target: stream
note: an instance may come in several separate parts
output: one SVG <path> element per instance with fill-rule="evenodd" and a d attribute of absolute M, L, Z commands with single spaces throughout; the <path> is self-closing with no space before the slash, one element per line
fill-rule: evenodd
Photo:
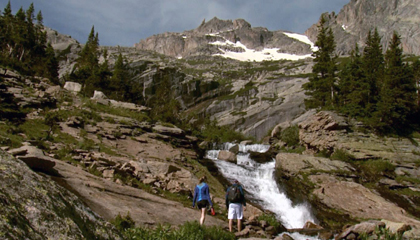
<path fill-rule="evenodd" d="M 274 158 L 271 162 L 260 164 L 249 158 L 249 151 L 262 153 L 268 151 L 270 146 L 261 144 L 247 145 L 238 144 L 239 148 L 239 152 L 237 155 L 237 164 L 216 159 L 221 150 L 228 150 L 237 144 L 229 143 L 225 143 L 220 149 L 207 151 L 206 157 L 214 162 L 223 176 L 231 182 L 235 179 L 239 181 L 248 194 L 252 195 L 252 199 L 265 209 L 274 213 L 279 221 L 288 229 L 297 228 L 302 228 L 307 221 L 316 222 L 310 210 L 309 206 L 305 204 L 295 205 L 278 186 L 274 178 L 275 162 Z M 288 234 L 297 240 L 305 240 L 307 239 L 314 240 L 318 238 L 302 235 L 298 233 Z"/>

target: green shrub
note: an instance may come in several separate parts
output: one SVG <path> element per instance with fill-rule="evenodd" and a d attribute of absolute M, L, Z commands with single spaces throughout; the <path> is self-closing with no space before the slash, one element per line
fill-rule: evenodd
<path fill-rule="evenodd" d="M 241 133 L 235 131 L 227 126 L 218 126 L 216 122 L 212 121 L 213 122 L 207 122 L 200 132 L 196 132 L 195 134 L 204 138 L 205 141 L 216 143 L 220 143 L 237 141 L 241 141 L 246 139 L 246 137 Z"/>
<path fill-rule="evenodd" d="M 354 156 L 350 154 L 346 151 L 342 149 L 336 149 L 333 154 L 332 154 L 330 158 L 333 160 L 338 160 L 346 162 L 350 162 L 354 160 L 355 158 Z"/>
<path fill-rule="evenodd" d="M 303 146 L 299 146 L 295 147 L 283 147 L 279 150 L 281 150 L 281 152 L 288 153 L 296 153 L 301 154 L 307 149 Z"/>
<path fill-rule="evenodd" d="M 330 158 L 331 156 L 331 152 L 325 149 L 322 150 L 315 154 L 316 157 Z"/>
<path fill-rule="evenodd" d="M 291 126 L 285 129 L 281 132 L 280 139 L 284 142 L 289 146 L 295 146 L 299 145 L 299 129 L 297 125 L 293 125 L 295 126 Z"/>
<path fill-rule="evenodd" d="M 116 227 L 118 230 L 122 231 L 133 228 L 135 227 L 135 223 L 133 219 L 131 217 L 129 213 L 128 211 L 126 216 L 121 216 L 119 213 L 116 217 L 112 222 Z"/>
<path fill-rule="evenodd" d="M 264 213 L 258 217 L 258 218 L 259 221 L 263 220 L 267 222 L 270 226 L 272 226 L 276 229 L 278 229 L 281 225 L 281 223 L 276 219 L 275 215 L 271 214 L 268 214 Z"/>

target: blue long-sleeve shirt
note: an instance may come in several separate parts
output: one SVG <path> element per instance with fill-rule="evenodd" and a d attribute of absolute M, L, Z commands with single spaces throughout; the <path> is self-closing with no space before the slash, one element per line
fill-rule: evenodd
<path fill-rule="evenodd" d="M 209 189 L 209 187 L 205 182 L 201 183 L 196 186 L 194 191 L 193 206 L 194 208 L 196 203 L 202 200 L 206 200 L 209 202 L 210 206 L 213 206 L 212 202 L 210 198 Z"/>

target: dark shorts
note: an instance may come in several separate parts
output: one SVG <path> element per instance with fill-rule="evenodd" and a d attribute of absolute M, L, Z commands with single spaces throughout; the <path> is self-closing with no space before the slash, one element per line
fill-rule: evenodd
<path fill-rule="evenodd" d="M 207 208 L 207 207 L 209 204 L 210 203 L 206 200 L 202 200 L 198 202 L 197 201 L 197 206 L 199 209 L 206 208 Z"/>

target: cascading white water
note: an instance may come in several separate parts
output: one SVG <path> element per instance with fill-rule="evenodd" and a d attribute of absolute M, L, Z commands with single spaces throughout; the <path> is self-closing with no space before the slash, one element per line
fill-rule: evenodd
<path fill-rule="evenodd" d="M 246 190 L 253 198 L 258 200 L 260 205 L 266 209 L 275 213 L 277 217 L 286 228 L 302 228 L 307 221 L 314 222 L 314 219 L 307 205 L 293 205 L 284 193 L 280 191 L 274 179 L 273 175 L 275 167 L 275 160 L 264 164 L 260 164 L 249 158 L 249 151 L 260 152 L 266 152 L 270 146 L 266 145 L 254 144 L 256 145 L 239 145 L 240 152 L 237 156 L 237 164 L 219 160 L 217 158 L 220 150 L 211 150 L 206 153 L 206 158 L 213 160 L 223 175 L 230 180 L 236 179 L 241 183 Z M 225 143 L 221 150 L 227 150 L 236 144 L 229 143 Z M 317 239 L 313 238 L 304 237 L 298 234 L 293 234 L 295 239 Z"/>

